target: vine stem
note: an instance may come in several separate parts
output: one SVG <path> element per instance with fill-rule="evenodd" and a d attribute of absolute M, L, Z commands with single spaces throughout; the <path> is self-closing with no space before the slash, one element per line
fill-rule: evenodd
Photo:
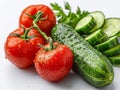
<path fill-rule="evenodd" d="M 55 45 L 54 47 L 52 38 L 47 36 L 46 33 L 45 33 L 38 27 L 37 22 L 40 20 L 44 20 L 48 17 L 42 18 L 43 13 L 40 11 L 39 10 L 35 16 L 34 20 L 33 21 L 33 25 L 38 31 L 47 41 L 50 45 L 49 49 L 48 47 L 47 50 L 51 50 L 54 49 Z"/>

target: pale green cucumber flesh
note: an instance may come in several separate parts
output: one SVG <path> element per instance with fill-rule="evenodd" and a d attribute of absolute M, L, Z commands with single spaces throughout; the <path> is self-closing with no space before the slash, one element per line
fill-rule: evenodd
<path fill-rule="evenodd" d="M 120 18 L 109 18 L 105 20 L 105 23 L 102 29 L 108 36 L 109 37 L 111 37 L 117 35 L 120 31 Z"/>
<path fill-rule="evenodd" d="M 52 31 L 52 37 L 54 41 L 57 41 L 68 46 L 71 49 L 74 54 L 73 69 L 78 73 L 88 82 L 93 85 L 97 87 L 102 87 L 107 85 L 111 83 L 112 83 L 114 77 L 114 73 L 113 68 L 109 60 L 103 55 L 95 49 L 76 32 L 73 28 L 68 25 L 64 24 L 59 24 L 55 26 Z"/>
<path fill-rule="evenodd" d="M 103 26 L 105 19 L 105 18 L 104 14 L 100 11 L 93 11 L 95 12 L 91 12 L 89 15 L 93 16 L 94 19 L 96 23 L 96 26 L 89 32 L 91 33 L 100 28 Z"/>
<path fill-rule="evenodd" d="M 75 27 L 75 29 L 78 33 L 82 34 L 86 34 L 90 32 L 90 31 L 96 24 L 92 16 L 89 15 L 85 17 L 79 21 L 78 22 Z"/>

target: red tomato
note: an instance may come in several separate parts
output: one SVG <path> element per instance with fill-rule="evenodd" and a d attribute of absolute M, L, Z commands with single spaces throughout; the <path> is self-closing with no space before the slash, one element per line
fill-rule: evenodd
<path fill-rule="evenodd" d="M 39 34 L 37 30 L 33 29 L 29 31 L 28 36 L 35 36 L 35 37 L 28 39 L 26 39 L 26 40 L 22 38 L 17 36 L 13 36 L 12 34 L 19 34 L 21 37 L 24 33 L 23 28 L 19 28 L 17 29 L 11 33 L 10 34 L 7 38 L 7 39 L 4 46 L 5 54 L 6 58 L 9 60 L 18 67 L 21 68 L 26 68 L 32 65 L 33 65 L 33 61 L 35 56 L 35 53 L 41 48 L 37 45 L 39 44 L 43 44 L 43 46 L 46 42 L 44 38 L 43 38 L 41 34 Z"/>
<path fill-rule="evenodd" d="M 38 21 L 38 25 L 40 29 L 48 35 L 52 34 L 51 33 L 52 28 L 53 28 L 56 23 L 56 18 L 53 12 L 48 6 L 41 4 L 37 5 L 31 5 L 24 9 L 21 14 L 19 20 L 19 25 L 23 25 L 28 28 L 32 26 L 33 24 L 33 20 L 34 18 L 29 17 L 31 16 L 35 16 L 35 14 L 39 11 L 41 11 L 43 14 L 42 18 L 43 18 L 47 17 L 45 18 L 47 19 Z M 30 15 L 27 15 L 28 14 Z"/>
<path fill-rule="evenodd" d="M 45 50 L 41 48 L 37 53 L 34 61 L 36 70 L 37 72 L 41 77 L 50 81 L 58 81 L 62 79 L 67 75 L 68 75 L 68 74 L 71 69 L 73 62 L 73 54 L 71 50 L 66 46 L 61 44 L 55 43 L 53 44 L 57 47 L 55 49 L 48 51 Z M 50 46 L 48 45 L 44 46 L 46 47 Z"/>

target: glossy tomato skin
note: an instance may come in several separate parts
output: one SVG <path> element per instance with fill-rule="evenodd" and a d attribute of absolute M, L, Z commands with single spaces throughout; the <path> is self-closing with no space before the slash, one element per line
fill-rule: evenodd
<path fill-rule="evenodd" d="M 34 16 L 38 11 L 41 11 L 43 14 L 42 18 L 43 16 L 43 18 L 48 17 L 44 20 L 42 20 L 38 21 L 38 25 L 40 29 L 48 35 L 52 34 L 51 33 L 52 28 L 54 27 L 56 23 L 56 19 L 55 15 L 51 9 L 47 6 L 42 4 L 37 4 L 39 5 L 31 5 L 25 8 L 22 12 L 19 19 L 19 24 L 20 26 L 23 25 L 28 28 L 29 26 L 30 28 L 33 24 L 33 19 L 29 16 L 29 15 Z M 28 15 L 26 14 L 30 14 Z"/>
<path fill-rule="evenodd" d="M 57 46 L 55 49 L 49 51 L 45 51 L 45 50 L 41 48 L 37 53 L 34 61 L 36 70 L 39 75 L 40 76 L 45 79 L 49 81 L 58 81 L 62 80 L 65 76 L 67 76 L 70 71 L 72 67 L 73 61 L 73 54 L 71 50 L 66 46 L 61 44 L 59 44 L 56 42 L 57 43 L 53 43 Z M 46 47 L 48 46 L 47 44 Z"/>
<path fill-rule="evenodd" d="M 32 65 L 33 65 L 33 61 L 35 56 L 35 53 L 41 48 L 38 45 L 39 43 L 44 45 L 46 42 L 44 38 L 43 39 L 42 35 L 39 34 L 37 30 L 34 29 L 30 30 L 29 34 L 28 32 L 28 36 L 32 36 L 34 35 L 35 37 L 28 40 L 25 40 L 19 37 L 11 35 L 14 33 L 18 34 L 23 35 L 23 33 L 24 33 L 22 28 L 19 28 L 17 29 L 11 33 L 10 34 L 7 38 L 7 39 L 4 46 L 5 56 L 6 58 L 18 67 L 21 68 L 27 68 Z"/>

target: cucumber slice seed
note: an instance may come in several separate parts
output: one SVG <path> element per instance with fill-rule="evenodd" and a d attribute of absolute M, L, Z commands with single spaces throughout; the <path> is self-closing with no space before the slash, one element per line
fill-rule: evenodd
<path fill-rule="evenodd" d="M 108 36 L 109 37 L 111 37 L 117 35 L 120 31 L 120 18 L 109 18 L 105 20 L 105 23 L 102 29 Z"/>

